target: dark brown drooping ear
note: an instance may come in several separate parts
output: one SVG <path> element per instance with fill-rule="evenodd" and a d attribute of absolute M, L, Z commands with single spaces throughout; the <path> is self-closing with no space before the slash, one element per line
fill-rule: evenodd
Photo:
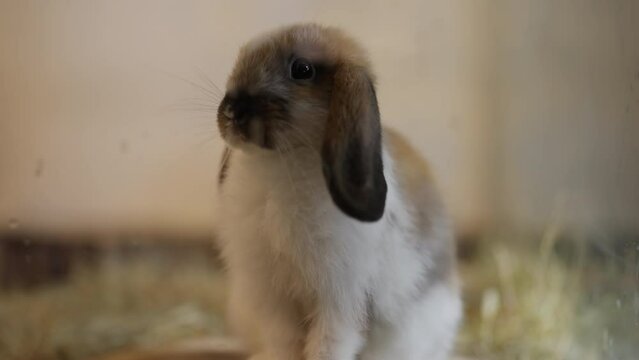
<path fill-rule="evenodd" d="M 364 67 L 347 64 L 339 64 L 335 70 L 329 111 L 322 150 L 323 172 L 332 199 L 343 212 L 356 219 L 369 222 L 377 221 L 382 217 L 385 205 L 387 186 L 383 172 L 380 116 L 373 82 Z"/>

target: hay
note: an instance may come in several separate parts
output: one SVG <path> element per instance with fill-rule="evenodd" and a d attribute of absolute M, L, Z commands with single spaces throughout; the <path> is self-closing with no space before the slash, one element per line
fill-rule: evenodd
<path fill-rule="evenodd" d="M 465 286 L 466 320 L 459 339 L 459 350 L 466 355 L 484 359 L 635 359 L 639 349 L 639 313 L 630 302 L 622 307 L 619 299 L 624 296 L 638 298 L 637 288 L 624 288 L 623 282 L 634 275 L 614 268 L 616 259 L 594 262 L 586 253 L 586 244 L 580 243 L 571 249 L 572 261 L 560 256 L 555 248 L 556 234 L 545 234 L 536 247 L 529 245 L 535 241 L 516 241 L 522 239 L 482 240 L 486 246 L 474 261 L 461 265 Z M 590 274 L 606 272 L 605 276 L 595 279 Z M 613 287 L 605 292 L 599 291 L 602 284 Z M 630 252 L 629 257 L 637 257 Z"/>
<path fill-rule="evenodd" d="M 222 277 L 218 271 L 204 261 L 193 260 L 173 267 L 148 256 L 133 260 L 107 262 L 96 269 L 84 269 L 75 273 L 65 284 L 28 291 L 16 291 L 0 295 L 0 359 L 38 360 L 43 359 L 82 359 L 126 347 L 142 348 L 162 345 L 190 337 L 225 333 L 222 318 L 225 286 Z"/>
<path fill-rule="evenodd" d="M 480 240 L 478 255 L 460 264 L 463 279 L 466 317 L 459 339 L 458 352 L 473 359 L 634 359 L 639 351 L 639 250 L 634 243 L 631 251 L 623 251 L 627 256 L 594 260 L 582 245 L 569 250 L 570 258 L 559 254 L 556 248 L 557 234 L 550 232 L 537 241 L 508 237 L 499 236 Z M 88 358 L 122 349 L 153 348 L 197 337 L 218 336 L 226 333 L 222 319 L 225 288 L 224 278 L 210 260 L 191 255 L 177 262 L 142 252 L 134 257 L 103 259 L 100 265 L 74 272 L 65 283 L 32 289 L 0 293 L 0 360 L 71 360 Z"/>

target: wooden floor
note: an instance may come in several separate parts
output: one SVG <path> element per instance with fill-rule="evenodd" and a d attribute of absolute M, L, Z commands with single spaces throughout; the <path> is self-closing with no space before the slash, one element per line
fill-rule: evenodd
<path fill-rule="evenodd" d="M 183 343 L 170 348 L 147 351 L 138 351 L 124 352 L 100 358 L 99 360 L 245 360 L 248 358 L 238 343 L 232 339 L 221 338 L 219 339 L 207 339 L 195 340 Z M 467 358 L 455 357 L 450 360 L 477 360 Z"/>
<path fill-rule="evenodd" d="M 142 350 L 126 351 L 99 358 L 99 360 L 245 360 L 247 357 L 241 346 L 235 340 L 226 338 L 221 338 L 217 339 L 199 339 L 186 342 L 162 349 L 152 350 Z"/>
<path fill-rule="evenodd" d="M 212 352 L 185 353 L 181 352 L 173 352 L 169 351 L 167 352 L 155 352 L 137 353 L 118 355 L 106 358 L 104 359 L 113 360 L 244 360 L 248 357 L 241 355 L 228 353 Z"/>

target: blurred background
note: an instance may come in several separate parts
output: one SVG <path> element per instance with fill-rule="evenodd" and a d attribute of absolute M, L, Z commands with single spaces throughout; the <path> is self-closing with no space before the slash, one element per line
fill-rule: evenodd
<path fill-rule="evenodd" d="M 457 352 L 470 357 L 493 359 L 634 359 L 639 349 L 639 4 L 636 0 L 415 1 L 305 0 L 290 1 L 0 1 L 0 325 L 0 359 L 79 359 L 106 355 L 117 350 L 152 348 L 194 338 L 224 335 L 224 283 L 213 246 L 217 167 L 223 145 L 216 128 L 214 109 L 240 46 L 258 33 L 293 22 L 310 21 L 342 27 L 368 47 L 378 78 L 378 94 L 383 123 L 403 132 L 430 161 L 456 225 L 467 315 Z"/>

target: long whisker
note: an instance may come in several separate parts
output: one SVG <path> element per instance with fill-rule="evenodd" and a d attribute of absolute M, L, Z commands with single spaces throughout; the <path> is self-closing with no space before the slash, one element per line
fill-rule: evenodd
<path fill-rule="evenodd" d="M 197 106 L 193 106 L 175 107 L 171 109 L 168 110 L 170 111 L 181 112 L 186 112 L 201 113 L 207 115 L 213 115 L 214 118 L 217 114 L 217 109 L 204 106 Z"/>
<path fill-rule="evenodd" d="M 198 74 L 203 81 L 214 88 L 220 96 L 224 94 L 224 92 L 209 78 L 203 70 L 198 67 L 196 67 L 196 72 L 197 70 Z"/>
<path fill-rule="evenodd" d="M 177 101 L 176 104 L 193 104 L 193 103 L 213 106 L 217 106 L 218 105 L 220 101 L 219 100 L 208 97 L 189 97 L 181 99 L 178 103 Z"/>
<path fill-rule="evenodd" d="M 193 86 L 192 87 L 201 91 L 206 95 L 214 98 L 219 101 L 220 99 L 221 101 L 221 93 L 208 88 L 205 86 L 196 82 L 171 73 L 166 73 L 166 75 L 171 77 L 182 81 L 189 85 Z"/>
<path fill-rule="evenodd" d="M 209 95 L 204 98 L 196 97 L 185 98 L 172 104 L 168 105 L 164 107 L 164 111 L 173 112 L 191 112 L 211 114 L 216 115 L 219 104 L 219 100 L 211 98 Z"/>
<path fill-rule="evenodd" d="M 213 134 L 215 136 L 209 136 L 200 141 L 194 145 L 197 149 L 202 149 L 204 146 L 215 143 L 215 141 L 220 139 L 219 135 Z"/>

